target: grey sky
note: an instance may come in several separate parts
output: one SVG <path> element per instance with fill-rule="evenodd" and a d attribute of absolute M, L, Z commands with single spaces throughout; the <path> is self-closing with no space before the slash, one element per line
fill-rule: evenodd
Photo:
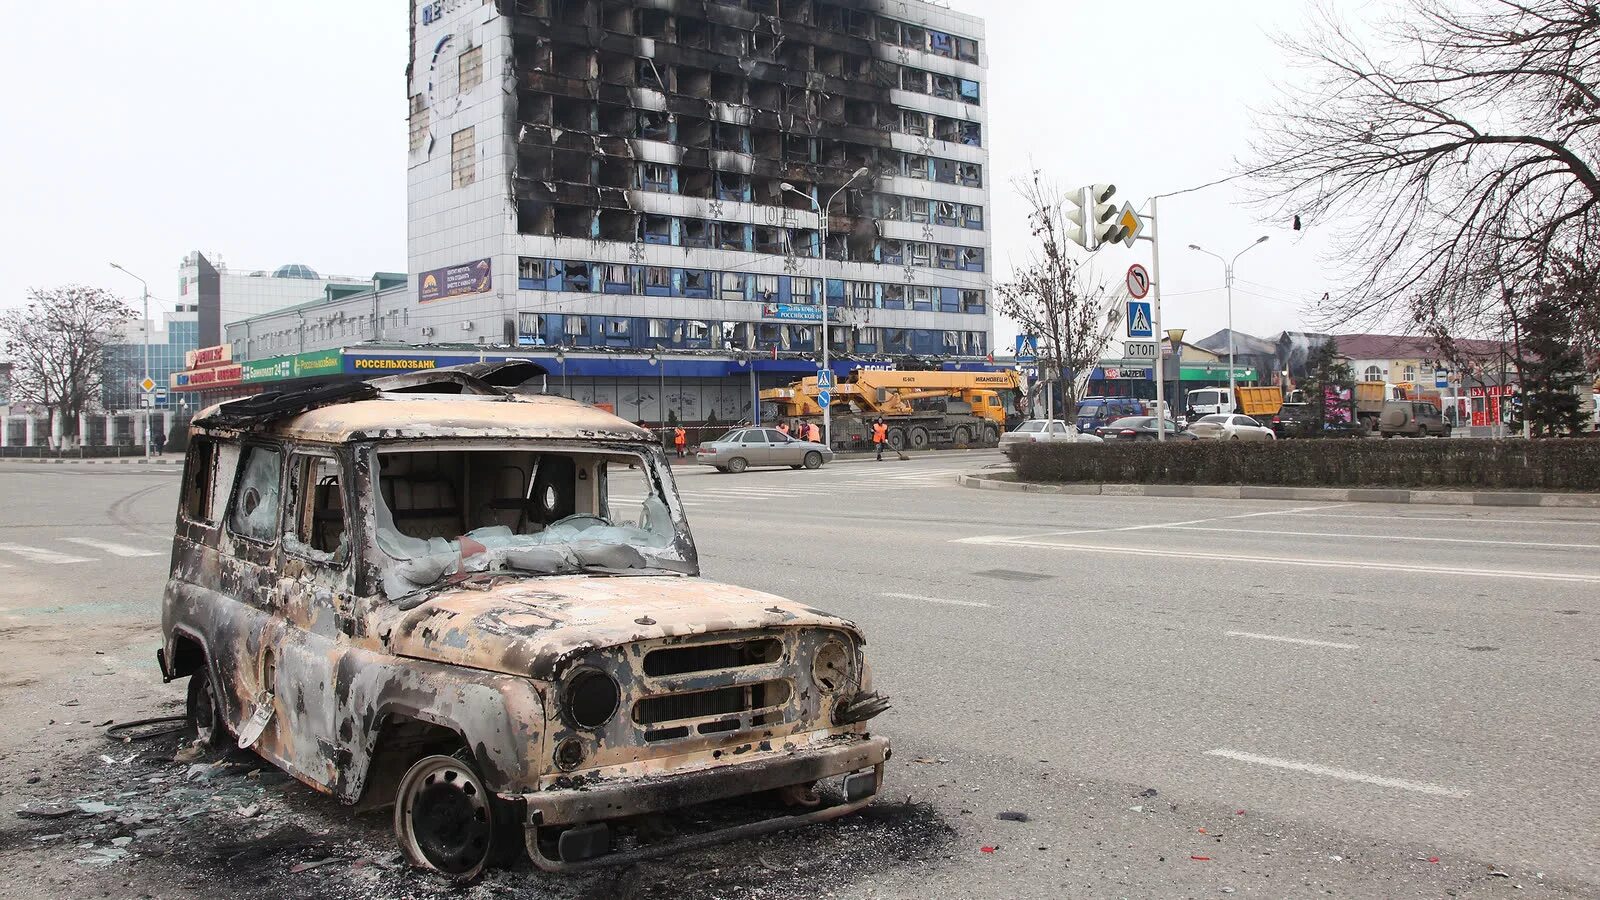
<path fill-rule="evenodd" d="M 139 285 L 108 267 L 113 259 L 149 280 L 156 298 L 176 299 L 178 263 L 192 248 L 219 252 L 230 267 L 254 269 L 301 261 L 322 272 L 361 276 L 405 268 L 406 6 L 394 0 L 282 0 L 268 5 L 150 0 L 139 3 L 95 2 L 66 15 L 54 4 L 8 4 L 1 74 L 13 88 L 5 120 L 0 306 L 20 303 L 27 288 L 79 282 L 115 289 L 136 300 Z M 1025 252 L 1026 224 L 1009 180 L 1036 165 L 1069 186 L 1109 180 L 1132 200 L 1211 181 L 1229 172 L 1250 138 L 1249 108 L 1272 96 L 1270 81 L 1285 71 L 1268 34 L 1303 22 L 1306 0 L 1100 4 L 1023 0 L 952 0 L 951 6 L 988 18 L 990 150 L 997 279 Z M 1286 222 L 1257 224 L 1234 185 L 1163 201 L 1166 322 L 1200 337 L 1224 326 L 1221 263 L 1186 249 L 1193 242 L 1230 257 L 1263 233 L 1273 238 L 1241 261 L 1235 299 L 1236 328 L 1260 334 L 1300 325 L 1300 302 L 1329 290 L 1317 231 L 1293 233 Z M 1096 266 L 1116 283 L 1130 261 L 1150 261 L 1148 242 L 1131 251 L 1102 251 Z M 1014 330 L 1001 322 L 996 339 L 1007 344 Z"/>

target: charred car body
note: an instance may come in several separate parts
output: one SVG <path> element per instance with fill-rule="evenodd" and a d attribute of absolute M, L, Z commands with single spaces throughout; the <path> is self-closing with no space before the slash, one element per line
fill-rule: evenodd
<path fill-rule="evenodd" d="M 492 861 L 527 850 L 540 867 L 555 870 L 651 855 L 681 846 L 835 817 L 863 807 L 879 789 L 889 744 L 864 724 L 887 706 L 872 690 L 860 632 L 847 621 L 778 597 L 701 580 L 692 538 L 662 448 L 650 433 L 592 407 L 502 387 L 530 373 L 490 369 L 476 373 L 445 371 L 342 386 L 320 394 L 256 397 L 203 412 L 192 429 L 163 614 L 162 670 L 167 679 L 189 678 L 189 712 L 203 741 L 237 740 L 307 784 L 351 804 L 393 805 L 397 838 L 412 863 L 458 876 L 474 876 Z M 653 845 L 643 825 L 657 812 L 770 790 L 800 809 Z M 645 500 L 629 512 L 613 508 L 608 484 L 622 477 L 642 484 Z M 639 847 L 614 848 L 622 824 L 638 824 Z M 829 778 L 840 780 L 831 805 L 811 789 Z"/>

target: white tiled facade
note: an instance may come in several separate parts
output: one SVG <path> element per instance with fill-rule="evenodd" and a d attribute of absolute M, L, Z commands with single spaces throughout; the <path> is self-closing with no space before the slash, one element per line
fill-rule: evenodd
<path fill-rule="evenodd" d="M 420 299 L 422 273 L 490 260 L 492 287 L 419 303 L 399 339 L 645 348 L 818 350 L 815 305 L 831 287 L 836 353 L 982 356 L 992 349 L 986 47 L 982 20 L 914 0 L 851 3 L 848 9 L 812 0 L 749 0 L 707 5 L 642 4 L 630 10 L 589 0 L 530 0 L 515 4 L 444 0 L 413 3 L 408 247 L 411 297 Z M 876 240 L 836 247 L 837 259 L 818 259 L 817 216 L 796 196 L 776 194 L 776 182 L 793 180 L 824 201 L 864 162 L 872 171 L 833 207 L 833 228 L 876 228 Z M 805 53 L 737 74 L 696 42 L 742 42 L 744 56 L 759 59 L 763 27 L 786 30 L 784 53 Z M 799 131 L 817 138 L 808 162 L 763 155 Z M 804 129 L 773 108 L 775 96 L 816 105 Z M 649 136 L 637 115 L 674 109 L 671 133 Z M 871 65 L 870 77 L 846 78 L 829 69 Z M 727 150 L 697 139 L 708 131 L 740 145 Z M 667 244 L 647 240 L 646 229 L 666 224 Z M 672 173 L 657 189 L 641 183 L 656 170 Z M 587 281 L 572 277 L 572 263 L 592 264 Z M 713 246 L 689 246 L 713 231 L 719 238 Z M 972 91 L 977 102 L 933 95 Z"/>

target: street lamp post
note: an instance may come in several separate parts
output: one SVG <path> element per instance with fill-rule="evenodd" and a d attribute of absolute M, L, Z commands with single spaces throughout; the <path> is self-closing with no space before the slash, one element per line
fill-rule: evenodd
<path fill-rule="evenodd" d="M 139 386 L 140 390 L 138 396 L 142 397 L 144 392 L 143 383 L 149 379 L 150 328 L 148 283 L 141 277 L 130 272 L 117 263 L 111 262 L 112 267 L 141 282 L 143 302 L 143 375 Z M 147 462 L 151 454 L 151 417 L 154 411 L 153 403 L 144 413 L 144 454 Z"/>
<path fill-rule="evenodd" d="M 1172 350 L 1174 362 L 1174 387 L 1169 406 L 1165 409 L 1158 409 L 1158 429 L 1162 428 L 1161 420 L 1170 413 L 1174 424 L 1174 430 L 1177 426 L 1177 416 L 1175 410 L 1179 406 L 1182 396 L 1181 371 L 1182 342 L 1187 329 L 1173 328 L 1165 332 Z"/>
<path fill-rule="evenodd" d="M 826 282 L 829 228 L 828 213 L 836 199 L 858 179 L 866 176 L 870 172 L 866 166 L 855 171 L 847 181 L 829 197 L 826 204 L 821 204 L 811 195 L 800 191 L 791 184 L 786 182 L 781 184 L 781 190 L 803 197 L 812 204 L 819 218 L 823 282 L 821 293 L 821 330 L 822 344 L 821 369 L 831 370 L 828 299 Z M 824 445 L 831 448 L 831 402 L 823 411 Z"/>
<path fill-rule="evenodd" d="M 1196 244 L 1190 244 L 1188 248 L 1216 258 L 1224 264 L 1225 282 L 1227 293 L 1227 311 L 1229 380 L 1229 405 L 1237 410 L 1238 406 L 1235 365 L 1235 345 L 1233 323 L 1233 289 L 1235 265 L 1240 257 L 1251 249 L 1267 241 L 1270 237 L 1263 235 L 1233 257 L 1231 262 L 1219 255 L 1206 250 Z"/>

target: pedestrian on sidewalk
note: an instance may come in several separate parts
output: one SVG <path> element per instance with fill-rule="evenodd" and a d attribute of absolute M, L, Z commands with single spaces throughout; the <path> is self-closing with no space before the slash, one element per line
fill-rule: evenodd
<path fill-rule="evenodd" d="M 822 434 L 819 426 L 815 422 L 806 424 L 806 437 L 808 441 L 815 443 L 822 443 Z"/>
<path fill-rule="evenodd" d="M 684 458 L 686 454 L 686 446 L 687 434 L 685 429 L 680 425 L 675 427 L 674 438 L 674 442 L 676 449 L 678 458 Z"/>
<path fill-rule="evenodd" d="M 872 438 L 873 442 L 876 446 L 876 460 L 881 461 L 883 457 L 883 452 L 887 439 L 887 427 L 881 417 L 875 421 L 872 427 Z"/>
<path fill-rule="evenodd" d="M 154 454 L 158 456 L 164 453 L 166 442 L 166 437 L 158 428 L 152 432 L 152 447 Z"/>

